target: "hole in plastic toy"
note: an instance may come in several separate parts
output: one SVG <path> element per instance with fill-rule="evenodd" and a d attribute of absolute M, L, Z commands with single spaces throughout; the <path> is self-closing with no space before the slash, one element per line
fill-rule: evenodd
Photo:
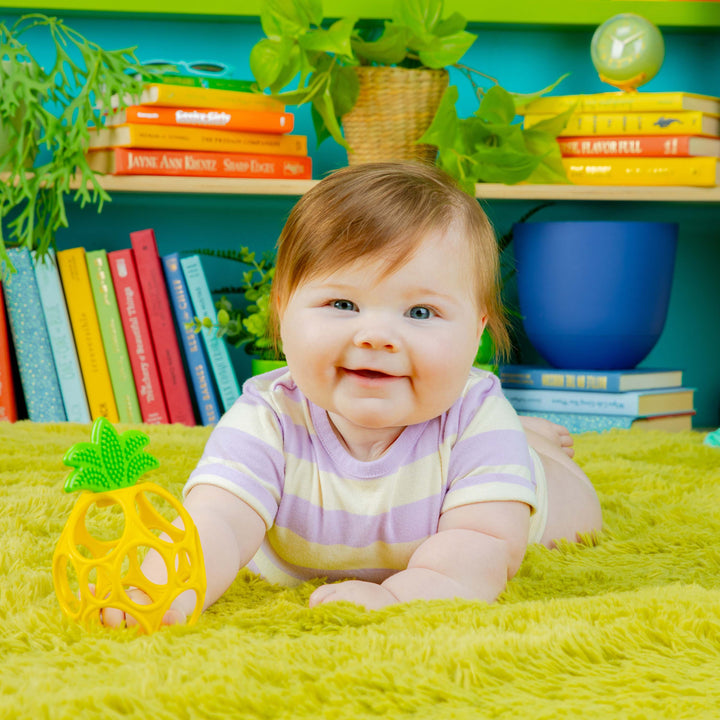
<path fill-rule="evenodd" d="M 150 491 L 145 491 L 137 496 L 135 503 L 137 512 L 145 527 L 158 537 L 164 534 L 170 537 L 170 542 L 177 542 L 182 536 L 184 531 L 171 524 L 178 514 L 177 509 L 165 498 L 157 493 Z M 168 542 L 167 537 L 162 537 L 163 542 Z"/>
<path fill-rule="evenodd" d="M 64 601 L 66 602 L 71 613 L 77 613 L 80 609 L 79 586 L 78 576 L 73 561 L 64 556 L 61 561 L 64 565 L 62 576 L 66 584 L 64 588 L 63 597 Z"/>
<path fill-rule="evenodd" d="M 101 542 L 115 542 L 122 537 L 125 529 L 125 515 L 122 507 L 118 502 L 104 498 L 102 503 L 92 502 L 85 511 L 84 520 L 85 529 L 92 538 Z"/>

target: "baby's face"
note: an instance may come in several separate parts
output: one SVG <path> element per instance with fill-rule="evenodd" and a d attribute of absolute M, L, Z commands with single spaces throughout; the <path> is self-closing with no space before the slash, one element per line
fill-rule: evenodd
<path fill-rule="evenodd" d="M 428 235 L 409 261 L 392 274 L 383 276 L 383 262 L 362 260 L 324 277 L 313 278 L 298 287 L 289 300 L 281 319 L 282 345 L 296 384 L 311 401 L 343 421 L 343 425 L 365 428 L 395 428 L 423 422 L 444 412 L 456 401 L 465 385 L 486 319 L 477 312 L 465 240 L 453 229 Z"/>

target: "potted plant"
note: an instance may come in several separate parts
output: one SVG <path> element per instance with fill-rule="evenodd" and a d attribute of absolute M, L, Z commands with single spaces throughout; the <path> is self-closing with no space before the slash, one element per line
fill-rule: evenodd
<path fill-rule="evenodd" d="M 88 166 L 85 156 L 89 139 L 88 126 L 102 123 L 98 102 L 109 108 L 112 94 L 138 93 L 143 85 L 127 72 L 141 69 L 131 49 L 105 50 L 56 18 L 38 14 L 20 16 L 11 26 L 0 22 L 0 148 L 0 218 L 9 218 L 5 227 L 8 242 L 14 245 L 23 245 L 43 256 L 54 241 L 56 230 L 68 225 L 65 207 L 66 196 L 71 192 L 71 180 L 79 179 L 73 197 L 84 205 L 89 202 L 98 203 L 98 210 L 110 198 Z M 45 48 L 49 42 L 55 58 L 51 67 L 43 67 L 34 56 L 26 40 L 38 42 L 38 33 L 44 33 Z M 0 225 L 0 260 L 4 260 L 8 271 L 14 270 L 5 251 L 5 238 Z"/>
<path fill-rule="evenodd" d="M 216 304 L 218 311 L 216 324 L 209 318 L 195 318 L 195 329 L 198 333 L 202 327 L 215 328 L 219 337 L 224 337 L 228 343 L 236 347 L 243 347 L 247 353 L 253 357 L 252 368 L 254 374 L 259 374 L 285 364 L 285 359 L 281 348 L 276 346 L 270 331 L 270 291 L 275 269 L 275 257 L 273 251 L 267 251 L 259 258 L 245 246 L 238 250 L 219 250 L 200 248 L 192 252 L 239 262 L 248 267 L 242 274 L 242 284 L 238 286 L 224 287 L 214 291 L 223 294 Z M 235 295 L 240 297 L 239 303 L 234 303 L 226 295 Z"/>
<path fill-rule="evenodd" d="M 261 23 L 266 36 L 251 49 L 250 67 L 259 85 L 289 105 L 310 104 L 318 144 L 330 136 L 348 150 L 350 163 L 379 159 L 405 159 L 409 156 L 397 154 L 414 147 L 430 149 L 424 159 L 434 160 L 439 147 L 441 164 L 469 190 L 476 180 L 512 183 L 542 177 L 543 181 L 567 182 L 555 139 L 570 113 L 527 130 L 513 123 L 516 108 L 553 89 L 557 83 L 532 95 L 512 95 L 499 86 L 496 80 L 458 63 L 477 37 L 466 30 L 467 20 L 457 12 L 443 18 L 443 0 L 415 0 L 411 3 L 398 0 L 383 28 L 362 23 L 355 17 L 342 18 L 330 24 L 324 22 L 321 0 L 265 0 L 261 10 Z M 423 93 L 414 87 L 398 101 L 393 97 L 371 100 L 368 93 L 376 86 L 385 85 L 375 76 L 396 75 L 417 79 L 435 99 L 431 111 L 425 103 L 420 123 L 408 122 L 410 100 Z M 454 110 L 459 90 L 449 85 L 447 67 L 455 66 L 469 79 L 480 106 L 473 117 L 461 122 Z M 401 140 L 385 142 L 387 126 L 378 132 L 371 127 L 378 120 L 397 123 Z M 479 86 L 473 78 L 481 75 L 494 83 L 488 91 Z M 483 175 L 479 165 L 489 165 L 493 172 Z M 366 145 L 380 153 L 372 156 L 365 152 Z M 361 124 L 356 134 L 353 127 L 356 120 Z M 293 82 L 296 89 L 282 91 Z"/>

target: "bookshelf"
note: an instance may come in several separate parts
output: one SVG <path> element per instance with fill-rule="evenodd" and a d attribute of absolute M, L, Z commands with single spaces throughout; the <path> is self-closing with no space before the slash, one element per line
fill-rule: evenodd
<path fill-rule="evenodd" d="M 611 186 L 603 187 L 584 185 L 509 185 L 488 183 L 476 185 L 476 197 L 483 200 L 527 200 L 673 202 L 712 203 L 720 202 L 720 186 L 712 188 L 677 187 Z M 275 180 L 181 177 L 127 176 L 105 176 L 100 179 L 100 185 L 109 192 L 171 193 L 184 194 L 255 195 L 277 195 L 300 196 L 316 184 L 318 180 Z"/>

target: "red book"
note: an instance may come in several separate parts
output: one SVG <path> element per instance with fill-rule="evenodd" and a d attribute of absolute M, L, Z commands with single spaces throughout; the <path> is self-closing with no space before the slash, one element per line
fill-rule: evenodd
<path fill-rule="evenodd" d="M 191 398 L 175 328 L 174 321 L 154 233 L 152 228 L 131 233 L 130 238 L 154 347 L 164 394 L 171 423 L 180 423 L 190 426 L 196 425 Z"/>
<path fill-rule="evenodd" d="M 256 110 L 185 108 L 133 105 L 106 117 L 104 126 L 115 126 L 127 123 L 143 123 L 157 125 L 171 125 L 233 130 L 236 131 L 281 134 L 292 132 L 294 125 L 294 117 L 293 113 Z"/>
<path fill-rule="evenodd" d="M 660 136 L 647 135 L 643 136 L 619 135 L 615 136 L 581 136 L 557 138 L 561 154 L 566 157 L 663 157 L 720 156 L 720 138 L 681 135 L 673 136 L 666 135 Z"/>
<path fill-rule="evenodd" d="M 310 157 L 245 153 L 192 151 L 115 148 L 106 150 L 93 150 L 87 154 L 88 165 L 96 172 L 114 175 L 143 175 L 286 179 L 312 179 L 312 161 Z"/>
<path fill-rule="evenodd" d="M 126 341 L 143 421 L 152 424 L 167 423 L 169 419 L 164 397 L 158 368 L 132 250 L 123 249 L 107 253 L 107 257 L 110 268 Z"/>
<path fill-rule="evenodd" d="M 16 422 L 17 418 L 17 406 L 14 391 L 9 334 L 2 289 L 0 285 L 0 421 Z"/>

